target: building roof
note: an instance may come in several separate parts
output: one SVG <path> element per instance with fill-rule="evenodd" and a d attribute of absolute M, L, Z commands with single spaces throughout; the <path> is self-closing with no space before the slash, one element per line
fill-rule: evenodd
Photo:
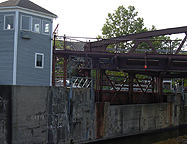
<path fill-rule="evenodd" d="M 10 0 L 0 3 L 0 8 L 3 7 L 13 7 L 17 6 L 15 7 L 20 7 L 36 11 L 51 15 L 54 17 L 56 17 L 58 16 L 49 11 L 34 3 L 28 0 Z"/>

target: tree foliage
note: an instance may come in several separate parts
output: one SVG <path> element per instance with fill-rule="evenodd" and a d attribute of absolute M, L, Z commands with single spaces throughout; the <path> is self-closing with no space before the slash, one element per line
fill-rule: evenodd
<path fill-rule="evenodd" d="M 144 19 L 140 17 L 138 17 L 138 12 L 136 11 L 134 6 L 129 6 L 127 9 L 123 6 L 119 6 L 115 12 L 113 13 L 108 13 L 108 18 L 106 19 L 106 23 L 103 25 L 102 30 L 102 35 L 97 36 L 100 39 L 107 39 L 115 37 L 133 34 L 143 32 L 152 31 L 156 30 L 156 28 L 153 24 L 151 28 L 146 28 L 144 25 Z M 153 37 L 150 39 L 154 48 L 156 49 L 158 53 L 167 54 L 178 48 L 180 42 L 176 40 L 180 40 L 181 39 L 177 39 L 174 41 L 171 40 L 170 36 L 159 36 L 157 37 Z M 135 41 L 131 41 L 108 45 L 107 49 L 111 48 L 115 48 L 124 49 L 124 50 L 120 52 L 125 52 L 125 50 L 131 49 L 135 43 Z M 136 51 L 136 53 L 145 53 L 145 49 L 151 53 L 149 44 L 145 42 L 143 42 L 138 45 L 137 49 L 141 50 L 140 51 Z M 119 73 L 109 72 L 114 75 L 119 75 Z M 112 52 L 116 52 L 114 49 L 108 51 Z M 140 77 L 142 76 L 137 76 Z"/>
<path fill-rule="evenodd" d="M 136 11 L 134 6 L 129 6 L 127 9 L 123 6 L 119 6 L 115 12 L 113 13 L 108 13 L 108 17 L 106 20 L 106 22 L 102 28 L 102 35 L 98 36 L 98 38 L 101 38 L 106 39 L 121 36 L 126 35 L 143 32 L 156 30 L 156 28 L 153 24 L 152 28 L 149 29 L 144 26 L 144 19 L 140 17 L 138 17 L 138 12 Z M 171 40 L 169 36 L 158 36 L 160 37 L 156 37 L 152 38 L 152 43 L 154 47 L 158 50 L 163 50 L 161 51 L 168 50 L 168 48 L 174 49 L 179 43 L 176 41 L 171 43 Z M 129 42 L 118 43 L 117 45 L 113 44 L 114 45 L 109 45 L 108 48 L 113 48 L 130 49 L 134 45 L 134 41 L 127 41 Z M 145 49 L 150 49 L 150 47 L 147 43 L 143 42 L 144 43 L 139 44 L 138 49 L 142 49 L 147 50 Z"/>
<path fill-rule="evenodd" d="M 144 26 L 143 18 L 137 17 L 138 13 L 138 12 L 135 11 L 135 7 L 133 6 L 129 6 L 127 10 L 124 6 L 119 6 L 117 10 L 113 14 L 109 13 L 108 14 L 108 19 L 107 17 L 106 22 L 104 25 L 102 29 L 103 38 L 110 38 L 119 36 L 124 35 L 125 35 L 142 32 L 143 31 L 147 31 L 147 30 Z"/>
<path fill-rule="evenodd" d="M 124 6 L 119 6 L 115 13 L 108 13 L 108 19 L 107 17 L 106 22 L 104 25 L 102 29 L 102 36 L 98 36 L 98 38 L 102 38 L 106 39 L 119 36 L 132 34 L 141 32 L 148 31 L 146 27 L 144 27 L 144 19 L 140 17 L 138 17 L 138 12 L 135 11 L 135 7 L 133 6 L 129 6 L 127 10 Z M 132 43 L 121 43 L 117 45 L 119 46 L 117 47 L 124 48 L 122 49 L 131 47 Z M 114 47 L 114 45 L 110 45 L 109 47 Z"/>

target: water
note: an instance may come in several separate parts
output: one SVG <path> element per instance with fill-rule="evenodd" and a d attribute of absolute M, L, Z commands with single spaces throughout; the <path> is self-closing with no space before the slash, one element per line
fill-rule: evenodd
<path fill-rule="evenodd" d="M 169 139 L 175 138 L 179 136 L 186 135 L 187 135 L 187 125 L 183 126 L 179 127 L 181 128 L 171 128 L 166 130 L 168 131 L 162 130 L 161 130 L 154 132 L 143 134 L 136 135 L 132 136 L 129 136 L 118 138 L 107 140 L 100 141 L 89 143 L 92 144 L 151 144 L 162 141 Z"/>

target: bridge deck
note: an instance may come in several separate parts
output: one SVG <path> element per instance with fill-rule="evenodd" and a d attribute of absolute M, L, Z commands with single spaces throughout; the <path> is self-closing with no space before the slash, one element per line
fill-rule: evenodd
<path fill-rule="evenodd" d="M 92 69 L 95 69 L 96 71 L 95 87 L 97 100 L 100 101 L 102 100 L 102 96 L 106 96 L 103 92 L 103 77 L 106 77 L 109 83 L 114 91 L 114 97 L 119 97 L 123 102 L 123 98 L 120 98 L 119 93 L 126 81 L 129 85 L 128 96 L 128 103 L 134 103 L 133 92 L 133 87 L 135 78 L 137 83 L 142 90 L 143 95 L 139 98 L 138 103 L 144 98 L 145 98 L 147 89 L 144 92 L 141 86 L 136 77 L 136 74 L 146 75 L 152 78 L 150 85 L 152 85 L 152 91 L 154 91 L 154 86 L 156 85 L 157 98 L 156 98 L 159 102 L 163 102 L 163 78 L 187 78 L 187 54 L 182 49 L 185 43 L 187 38 L 186 34 L 187 30 L 187 26 L 184 27 L 172 28 L 145 32 L 123 36 L 113 38 L 109 39 L 104 39 L 100 41 L 93 42 L 89 42 L 85 43 L 84 47 L 84 51 L 75 51 L 67 50 L 65 43 L 66 38 L 64 35 L 64 50 L 57 50 L 54 45 L 53 54 L 54 57 L 53 62 L 53 72 L 55 75 L 55 62 L 57 58 L 64 58 L 64 66 L 63 70 L 67 72 L 67 68 L 69 56 L 73 55 L 79 57 L 88 57 L 92 59 Z M 126 73 L 128 73 L 128 77 L 124 78 L 124 82 L 122 82 L 119 90 L 117 90 L 113 81 L 109 77 L 106 73 L 106 69 L 108 71 L 120 71 Z M 157 37 L 167 35 L 175 34 L 179 34 L 184 32 L 185 36 L 183 40 L 175 40 L 167 39 L 165 40 L 155 38 Z M 159 50 L 163 48 L 156 48 L 152 43 L 156 41 L 162 41 L 169 42 L 170 46 L 164 50 Z M 121 49 L 121 50 L 117 47 L 119 43 L 123 43 L 126 42 L 131 42 L 132 46 L 131 49 Z M 145 43 L 149 46 L 144 52 L 141 47 L 141 43 Z M 172 50 L 171 43 L 174 42 L 179 42 L 176 48 Z M 110 45 L 116 45 L 112 50 L 107 48 Z M 91 71 L 85 71 L 84 76 L 89 76 L 92 74 L 87 74 Z M 65 83 L 66 76 L 65 72 L 63 77 Z M 53 74 L 53 85 L 55 80 L 55 76 Z M 54 36 L 54 40 L 59 37 Z M 156 84 L 154 82 L 156 78 Z M 55 45 L 55 40 L 53 44 Z M 151 93 L 154 95 L 154 92 Z"/>

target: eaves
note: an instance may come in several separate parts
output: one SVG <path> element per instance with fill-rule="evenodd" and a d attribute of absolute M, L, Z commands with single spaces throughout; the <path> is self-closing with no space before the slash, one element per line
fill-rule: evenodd
<path fill-rule="evenodd" d="M 46 18 L 50 19 L 57 18 L 57 15 L 54 15 L 41 12 L 25 8 L 17 6 L 12 6 L 10 7 L 0 7 L 0 12 L 12 12 L 17 11 L 33 15 L 35 15 Z"/>

